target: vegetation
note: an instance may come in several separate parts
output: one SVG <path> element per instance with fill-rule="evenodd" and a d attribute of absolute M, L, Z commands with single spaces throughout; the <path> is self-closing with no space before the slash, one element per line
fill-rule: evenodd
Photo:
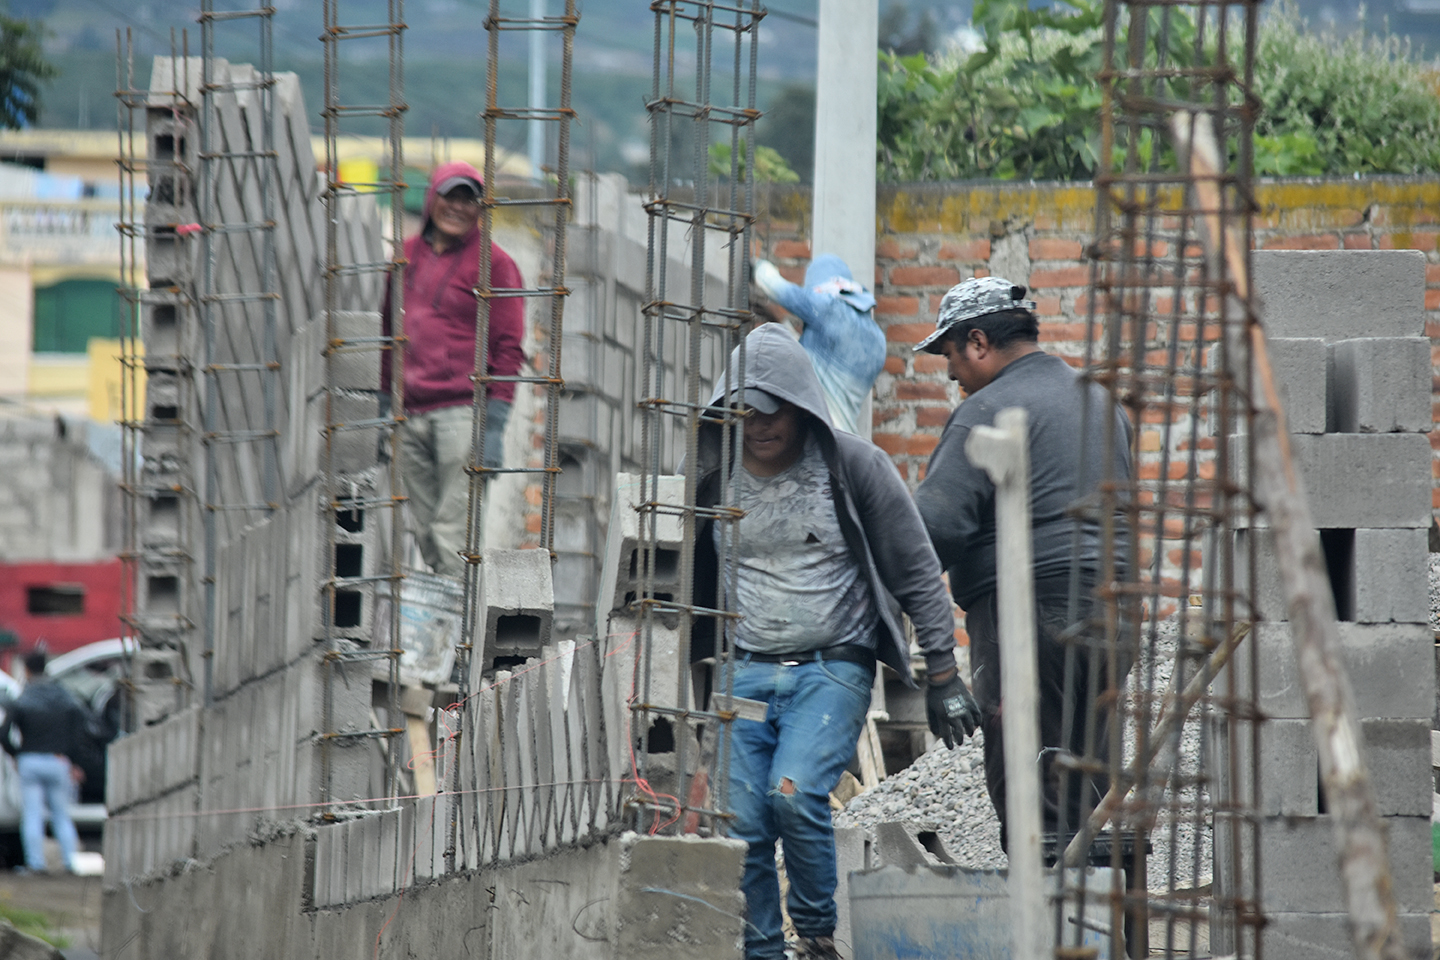
<path fill-rule="evenodd" d="M 1068 8 L 1029 9 L 1022 0 L 976 0 L 975 23 L 986 39 L 983 50 L 935 57 L 880 54 L 878 159 L 881 179 L 895 181 L 989 178 L 1089 179 L 1099 165 L 1100 66 L 1102 57 L 1101 0 L 1061 0 Z M 1261 175 L 1309 175 L 1363 173 L 1411 173 L 1440 170 L 1440 98 L 1435 90 L 1438 64 L 1417 64 L 1406 41 L 1387 35 L 1308 33 L 1291 4 L 1267 17 L 1257 37 L 1256 89 L 1264 108 L 1255 129 L 1255 168 Z M 1155 9 L 1147 34 L 1146 62 L 1182 66 L 1194 61 L 1195 26 L 1183 7 L 1171 7 L 1163 26 Z M 1156 146 L 1147 133 L 1137 148 L 1147 162 Z M 1175 157 L 1162 144 L 1158 164 L 1173 167 Z M 1121 144 L 1109 163 L 1119 163 Z"/>
<path fill-rule="evenodd" d="M 755 181 L 760 182 L 792 183 L 800 181 L 799 175 L 789 167 L 784 159 L 775 149 L 758 144 L 755 149 Z M 731 147 L 729 143 L 721 142 L 710 145 L 708 169 L 711 176 L 720 179 L 728 179 L 731 174 Z M 737 182 L 744 181 L 747 164 L 747 142 L 742 138 L 739 142 L 739 158 L 737 166 Z"/>
<path fill-rule="evenodd" d="M 0 124 L 9 129 L 19 129 L 35 122 L 39 114 L 42 84 L 59 73 L 44 57 L 41 48 L 43 27 L 37 22 L 0 15 Z"/>
<path fill-rule="evenodd" d="M 55 929 L 54 918 L 45 913 L 38 911 L 21 908 L 5 902 L 0 902 L 0 923 L 8 923 L 21 933 L 41 939 L 55 947 L 63 948 L 70 946 L 69 939 L 58 934 Z"/>

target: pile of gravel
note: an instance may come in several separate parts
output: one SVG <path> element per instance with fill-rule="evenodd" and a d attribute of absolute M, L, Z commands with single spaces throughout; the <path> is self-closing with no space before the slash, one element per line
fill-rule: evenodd
<path fill-rule="evenodd" d="M 836 827 L 870 827 L 888 821 L 908 821 L 935 827 L 954 861 L 969 868 L 992 869 L 1005 867 L 1009 860 L 1000 848 L 998 820 L 985 787 L 982 734 L 951 750 L 939 742 L 907 768 L 853 799 L 833 816 Z M 1179 823 L 1173 838 L 1163 810 L 1151 839 L 1155 848 L 1148 864 L 1153 888 L 1166 889 L 1171 855 L 1180 869 L 1174 882 L 1177 887 L 1199 886 L 1208 883 L 1211 857 L 1209 830 L 1201 831 L 1198 876 L 1194 868 L 1196 828 L 1184 820 L 1209 802 L 1192 784 L 1171 797 Z M 1153 671 L 1148 654 L 1131 670 L 1131 693 L 1124 698 L 1127 715 L 1133 717 L 1137 706 L 1133 686 L 1142 680 L 1158 694 L 1165 692 L 1172 674 L 1179 630 L 1175 621 L 1160 624 L 1154 642 Z M 1201 753 L 1200 714 L 1196 710 L 1181 732 L 1180 770 L 1193 776 Z M 1135 733 L 1133 719 L 1124 733 L 1126 758 L 1134 753 Z"/>
<path fill-rule="evenodd" d="M 1005 867 L 1008 861 L 999 843 L 999 824 L 985 787 L 981 733 L 951 750 L 939 742 L 903 771 L 889 777 L 874 788 L 854 798 L 833 816 L 836 827 L 873 827 L 882 822 L 906 820 L 934 825 L 955 862 L 968 867 L 990 869 Z"/>

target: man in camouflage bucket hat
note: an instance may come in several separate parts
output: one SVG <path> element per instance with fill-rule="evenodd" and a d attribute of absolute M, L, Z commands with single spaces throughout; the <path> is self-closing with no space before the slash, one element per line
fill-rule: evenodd
<path fill-rule="evenodd" d="M 1076 703 L 1067 744 L 1062 734 L 1066 684 L 1064 631 L 1088 617 L 1101 560 L 1100 527 L 1093 517 L 1076 521 L 1071 508 L 1094 493 L 1102 476 L 1129 477 L 1131 424 L 1098 385 L 1084 382 L 1064 360 L 1040 350 L 1034 301 L 1025 300 L 1026 288 L 1000 277 L 965 280 L 946 293 L 939 308 L 935 330 L 915 348 L 946 357 L 950 378 L 960 384 L 966 398 L 951 415 L 914 497 L 943 567 L 948 571 L 952 594 L 967 616 L 974 693 L 981 709 L 987 788 L 1000 820 L 1002 846 L 1006 843 L 1005 781 L 1001 716 L 996 557 L 995 488 L 986 471 L 968 460 L 964 446 L 973 426 L 992 424 L 997 413 L 1010 406 L 1028 411 L 1033 551 L 1042 752 L 1043 826 L 1049 851 L 1054 851 L 1057 833 L 1069 834 L 1109 786 L 1099 777 L 1085 785 L 1073 774 L 1062 793 L 1050 763 L 1061 750 L 1082 756 L 1088 725 L 1102 759 L 1107 738 L 1103 715 L 1090 703 Z M 1069 690 L 1086 691 L 1090 657 L 1079 647 Z M 1115 444 L 1114 462 L 1105 470 L 1104 432 L 1112 426 L 1124 440 Z M 1070 598 L 1072 558 L 1079 578 L 1078 603 L 1072 608 Z M 931 676 L 931 685 L 943 685 L 949 677 Z M 932 730 L 945 718 L 930 716 Z M 1123 557 L 1116 562 L 1123 576 Z"/>

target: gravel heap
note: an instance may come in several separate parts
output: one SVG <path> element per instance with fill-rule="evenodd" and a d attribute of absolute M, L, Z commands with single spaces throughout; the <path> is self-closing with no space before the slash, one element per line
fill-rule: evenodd
<path fill-rule="evenodd" d="M 874 788 L 852 799 L 844 810 L 834 813 L 836 827 L 872 827 L 881 822 L 908 820 L 935 826 L 954 861 L 967 867 L 992 869 L 1007 866 L 1007 859 L 1000 847 L 998 821 L 985 788 L 981 733 L 950 751 L 940 742 L 904 770 L 887 778 Z"/>
<path fill-rule="evenodd" d="M 1009 863 L 999 844 L 999 824 L 985 787 L 982 733 L 951 750 L 939 742 L 907 768 L 889 777 L 878 786 L 852 799 L 843 810 L 833 814 L 836 827 L 870 827 L 887 821 L 909 821 L 935 827 L 953 860 L 964 866 L 985 869 L 1003 868 Z M 1171 620 L 1159 626 L 1153 675 L 1146 656 L 1130 671 L 1131 686 L 1151 676 L 1147 682 L 1158 694 L 1167 690 L 1177 643 L 1177 624 Z M 1175 882 L 1179 887 L 1209 883 L 1210 852 L 1208 830 L 1200 839 L 1201 876 L 1189 876 L 1196 837 L 1193 825 L 1181 822 L 1173 839 L 1176 863 L 1184 867 Z M 1153 834 L 1154 853 L 1149 862 L 1152 886 L 1166 887 L 1172 841 L 1163 816 Z M 1181 733 L 1181 768 L 1193 774 L 1200 754 L 1200 723 L 1196 711 Z M 1188 787 L 1173 799 L 1182 810 L 1194 811 L 1197 801 L 1194 787 Z M 1126 756 L 1132 755 L 1135 737 L 1132 721 L 1125 734 Z M 1135 709 L 1134 695 L 1126 698 L 1128 709 Z"/>

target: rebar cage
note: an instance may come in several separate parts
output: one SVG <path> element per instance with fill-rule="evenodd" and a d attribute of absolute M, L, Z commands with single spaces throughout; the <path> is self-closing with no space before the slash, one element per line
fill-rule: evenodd
<path fill-rule="evenodd" d="M 1108 941 L 1110 956 L 1259 956 L 1258 715 L 1251 670 L 1236 670 L 1238 659 L 1254 657 L 1254 644 L 1243 643 L 1257 614 L 1245 530 L 1257 510 L 1247 483 L 1251 411 L 1245 343 L 1257 318 L 1247 277 L 1252 215 L 1251 141 L 1256 102 L 1251 88 L 1257 3 L 1183 3 L 1109 0 L 1104 15 L 1103 105 L 1084 375 L 1127 415 L 1135 432 L 1131 475 L 1118 475 L 1111 452 L 1131 440 L 1118 428 L 1084 440 L 1104 447 L 1106 469 L 1093 500 L 1078 507 L 1077 523 L 1099 528 L 1103 558 L 1090 605 L 1073 606 L 1066 666 L 1066 731 L 1084 744 L 1056 763 L 1061 795 L 1079 790 L 1079 823 L 1066 823 L 1063 801 L 1054 848 L 1067 868 L 1059 877 L 1053 932 L 1056 958 L 1092 956 L 1098 941 Z M 1077 563 L 1072 571 L 1072 605 L 1091 590 Z M 1198 162 L 1202 144 L 1228 158 L 1215 166 Z M 1228 257 L 1214 255 L 1223 235 L 1234 238 Z M 1089 863 L 1113 868 L 1108 877 L 1078 869 Z"/>
<path fill-rule="evenodd" d="M 743 383 L 745 359 L 743 340 L 752 319 L 749 306 L 750 235 L 754 220 L 754 165 L 745 163 L 747 144 L 753 145 L 759 24 L 764 12 L 759 2 L 727 4 L 654 0 L 653 86 L 647 105 L 651 121 L 650 175 L 645 207 L 649 216 L 641 407 L 643 459 L 636 500 L 639 520 L 638 583 L 633 619 L 611 617 L 608 644 L 625 655 L 629 676 L 621 691 L 630 707 L 628 739 L 634 755 L 632 810 L 636 823 L 649 831 L 724 833 L 730 711 L 721 707 L 730 690 L 725 625 L 735 616 L 723 598 L 734 594 L 718 582 L 716 608 L 695 603 L 695 544 L 701 530 L 714 528 L 719 580 L 723 581 L 739 515 L 723 468 L 716 502 L 701 504 L 697 497 L 697 457 L 702 424 L 719 427 L 722 465 L 738 450 L 744 409 L 727 401 L 710 408 L 706 369 L 727 385 Z M 677 461 L 687 466 L 682 483 L 661 483 Z M 723 270 L 706 260 L 723 259 Z"/>

